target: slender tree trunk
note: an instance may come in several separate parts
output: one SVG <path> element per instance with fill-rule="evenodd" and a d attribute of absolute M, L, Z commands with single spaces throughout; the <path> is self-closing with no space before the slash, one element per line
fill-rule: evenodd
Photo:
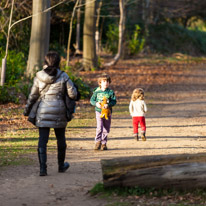
<path fill-rule="evenodd" d="M 125 9 L 124 0 L 119 0 L 120 15 L 119 28 L 119 39 L 118 48 L 118 52 L 114 58 L 110 63 L 106 63 L 104 66 L 111 66 L 116 64 L 120 58 L 122 53 L 123 42 L 123 38 L 125 29 Z"/>
<path fill-rule="evenodd" d="M 80 53 L 80 29 L 81 15 L 81 9 L 82 8 L 78 7 L 77 12 L 77 18 L 76 33 L 76 45 L 75 49 L 76 49 L 75 53 L 78 54 Z M 82 1 L 82 0 L 80 0 L 79 3 L 80 6 Z"/>
<path fill-rule="evenodd" d="M 150 0 L 143 0 L 142 5 L 143 3 L 142 8 L 143 8 L 142 11 L 142 17 L 145 27 L 144 32 L 146 37 L 148 34 L 148 27 L 150 20 Z"/>
<path fill-rule="evenodd" d="M 39 14 L 32 17 L 32 27 L 31 32 L 30 43 L 29 56 L 27 64 L 27 76 L 30 77 L 34 76 L 35 72 L 40 69 L 43 63 L 44 57 L 45 55 L 48 51 L 49 47 L 50 27 L 50 10 L 44 13 L 40 13 L 44 10 L 45 10 L 50 7 L 50 0 L 33 0 L 32 11 L 33 15 L 39 13 Z"/>
<path fill-rule="evenodd" d="M 102 2 L 101 0 L 100 1 L 98 4 L 97 12 L 96 27 L 95 36 L 96 50 L 97 53 L 100 51 L 99 44 L 100 37 L 99 28 L 100 15 L 101 11 L 100 13 L 101 10 Z"/>
<path fill-rule="evenodd" d="M 79 2 L 79 0 L 77 0 L 75 5 L 73 9 L 72 16 L 70 22 L 70 26 L 69 35 L 67 49 L 67 66 L 69 66 L 70 56 L 70 46 L 71 42 L 72 30 L 72 25 L 74 16 L 77 6 Z"/>
<path fill-rule="evenodd" d="M 105 18 L 104 16 L 102 19 L 100 30 L 99 39 L 99 49 L 102 50 L 102 39 L 103 29 Z"/>
<path fill-rule="evenodd" d="M 96 2 L 92 0 L 86 0 L 85 12 L 84 25 L 83 44 L 83 65 L 85 70 L 89 70 L 97 67 L 97 60 L 95 42 L 95 24 L 96 20 L 95 16 L 96 8 Z"/>
<path fill-rule="evenodd" d="M 12 4 L 11 8 L 10 17 L 8 29 L 7 41 L 6 48 L 5 56 L 2 60 L 1 76 L 1 78 L 0 85 L 3 86 L 5 82 L 6 74 L 6 66 L 8 51 L 9 44 L 10 32 L 12 19 L 13 15 L 14 1 L 15 0 L 12 0 Z"/>

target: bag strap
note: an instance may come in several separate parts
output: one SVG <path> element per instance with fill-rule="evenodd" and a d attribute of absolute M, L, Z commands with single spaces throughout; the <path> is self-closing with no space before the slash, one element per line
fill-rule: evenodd
<path fill-rule="evenodd" d="M 47 84 L 43 89 L 41 94 L 39 98 L 40 99 L 42 99 L 45 94 L 49 89 L 51 85 L 52 84 Z"/>
<path fill-rule="evenodd" d="M 45 94 L 49 89 L 52 84 L 56 82 L 56 80 L 60 77 L 63 72 L 64 71 L 61 71 L 58 76 L 56 76 L 53 83 L 49 84 L 48 84 L 44 87 L 40 96 L 39 99 L 42 99 Z"/>

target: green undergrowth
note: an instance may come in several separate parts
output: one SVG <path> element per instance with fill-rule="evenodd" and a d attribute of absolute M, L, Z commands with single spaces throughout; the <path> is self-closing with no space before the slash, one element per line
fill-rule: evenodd
<path fill-rule="evenodd" d="M 102 183 L 98 183 L 89 191 L 91 195 L 95 195 L 99 194 L 103 196 L 109 196 L 113 195 L 118 196 L 140 196 L 145 195 L 159 197 L 163 196 L 168 195 L 174 194 L 175 191 L 171 190 L 166 190 L 150 188 L 147 189 L 138 187 L 111 187 L 105 188 L 103 184 Z"/>
<path fill-rule="evenodd" d="M 118 201 L 115 202 L 106 204 L 105 206 L 130 206 L 135 205 L 133 203 L 125 202 L 116 202 Z"/>
<path fill-rule="evenodd" d="M 115 107 L 113 109 L 114 113 L 113 111 L 113 117 L 130 116 L 129 115 L 129 99 L 128 102 L 123 103 L 115 105 Z"/>
<path fill-rule="evenodd" d="M 206 33 L 202 31 L 188 29 L 178 25 L 174 24 L 168 24 L 164 24 L 154 25 L 150 25 L 149 28 L 149 35 L 147 39 L 147 44 L 152 52 L 156 53 L 155 52 L 163 54 L 170 54 L 179 52 L 181 53 L 188 54 L 196 56 L 201 55 L 205 55 L 206 51 L 205 47 L 206 43 L 205 39 L 206 37 Z"/>
<path fill-rule="evenodd" d="M 161 200 L 163 200 L 167 197 L 174 200 L 175 204 L 180 206 L 187 205 L 197 205 L 201 206 L 205 205 L 206 197 L 205 198 L 206 193 L 205 189 L 185 190 L 184 191 L 172 189 L 164 189 L 146 188 L 142 188 L 137 186 L 133 187 L 109 187 L 105 188 L 103 184 L 104 183 L 97 183 L 89 192 L 92 196 L 96 195 L 102 198 L 109 198 L 109 201 L 110 200 L 114 199 L 111 197 L 123 197 L 124 201 L 125 202 L 120 202 L 116 201 L 110 204 L 107 204 L 107 206 L 111 205 L 130 205 L 130 200 L 132 199 L 131 197 L 144 197 L 144 199 L 154 199 L 152 200 L 159 198 L 161 203 Z M 169 204 L 168 202 L 168 205 L 174 205 L 173 203 Z M 129 199 L 126 198 L 130 197 Z M 190 203 L 192 202 L 193 204 Z"/>

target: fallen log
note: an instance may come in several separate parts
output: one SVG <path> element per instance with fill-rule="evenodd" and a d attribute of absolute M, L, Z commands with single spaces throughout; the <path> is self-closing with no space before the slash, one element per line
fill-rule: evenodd
<path fill-rule="evenodd" d="M 206 154 L 199 154 L 164 155 L 148 156 L 141 156 L 118 158 L 113 159 L 101 160 L 102 172 L 103 178 L 103 182 L 105 187 L 118 186 L 138 186 L 144 188 L 150 187 L 157 188 L 164 188 L 183 189 L 183 190 L 187 189 L 206 188 Z"/>

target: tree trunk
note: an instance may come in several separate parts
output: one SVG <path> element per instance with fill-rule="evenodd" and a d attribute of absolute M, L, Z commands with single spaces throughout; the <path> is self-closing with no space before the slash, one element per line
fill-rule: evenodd
<path fill-rule="evenodd" d="M 99 4 L 98 2 L 97 14 L 96 27 L 95 36 L 96 50 L 97 54 L 100 50 L 99 45 L 100 36 L 99 31 L 99 27 L 100 15 L 102 3 L 102 1 L 100 0 Z"/>
<path fill-rule="evenodd" d="M 32 8 L 32 12 L 34 16 L 32 18 L 32 24 L 30 41 L 29 56 L 27 64 L 27 76 L 30 77 L 34 76 L 35 72 L 40 69 L 43 63 L 44 57 L 45 55 L 48 51 L 49 47 L 50 27 L 50 10 L 44 13 L 40 13 L 50 7 L 50 0 L 33 0 Z"/>
<path fill-rule="evenodd" d="M 77 18 L 76 33 L 76 42 L 75 49 L 75 53 L 78 54 L 80 53 L 80 29 L 81 15 L 81 9 L 82 8 L 78 7 L 77 12 Z M 79 2 L 79 4 L 80 6 L 82 1 L 81 0 Z"/>
<path fill-rule="evenodd" d="M 114 58 L 115 59 L 110 62 L 111 63 L 107 63 L 103 66 L 111 66 L 116 64 L 120 58 L 122 53 L 123 42 L 123 38 L 125 29 L 125 9 L 124 0 L 119 0 L 120 15 L 119 28 L 119 39 L 118 48 L 118 52 Z"/>
<path fill-rule="evenodd" d="M 99 49 L 102 50 L 102 39 L 103 29 L 104 25 L 105 17 L 102 17 L 102 20 L 100 28 L 99 41 Z"/>
<path fill-rule="evenodd" d="M 96 20 L 95 16 L 96 8 L 96 1 L 90 0 L 86 0 L 85 13 L 84 24 L 83 43 L 83 65 L 85 70 L 89 70 L 97 67 L 97 60 L 95 42 L 95 24 Z"/>
<path fill-rule="evenodd" d="M 73 10 L 70 22 L 70 26 L 69 35 L 67 49 L 67 60 L 66 65 L 69 66 L 70 56 L 70 46 L 71 42 L 72 30 L 72 26 L 73 20 L 75 13 L 77 7 L 79 3 L 79 0 L 77 0 L 73 9 Z"/>
<path fill-rule="evenodd" d="M 9 44 L 10 32 L 12 19 L 13 15 L 14 1 L 15 0 L 12 0 L 12 4 L 10 13 L 10 17 L 8 29 L 7 41 L 6 48 L 5 56 L 2 60 L 1 76 L 1 78 L 0 85 L 3 86 L 4 86 L 5 81 L 6 77 L 6 67 L 7 59 Z"/>
<path fill-rule="evenodd" d="M 138 186 L 144 188 L 164 188 L 183 189 L 187 189 L 206 188 L 206 154 L 184 154 L 182 155 L 164 155 L 137 157 L 131 157 L 119 158 L 108 160 L 101 160 L 104 187 L 117 186 Z"/>
<path fill-rule="evenodd" d="M 148 25 L 150 22 L 151 21 L 150 16 L 150 11 L 151 13 L 150 8 L 150 0 L 143 0 L 142 5 L 142 9 L 143 7 L 142 12 L 142 17 L 144 24 L 144 32 L 145 36 L 147 36 L 149 31 L 148 30 Z"/>

